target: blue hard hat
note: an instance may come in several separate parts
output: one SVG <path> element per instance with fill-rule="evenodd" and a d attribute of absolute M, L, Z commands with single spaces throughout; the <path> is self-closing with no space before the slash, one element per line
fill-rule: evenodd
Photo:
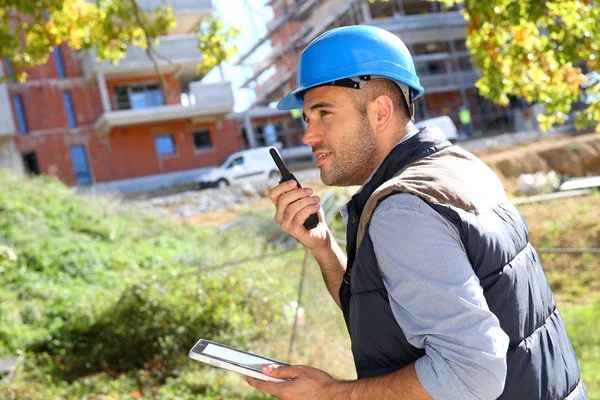
<path fill-rule="evenodd" d="M 290 93 L 278 103 L 277 108 L 283 110 L 302 108 L 304 92 L 308 89 L 334 81 L 360 76 L 383 77 L 405 85 L 412 89 L 412 101 L 421 96 L 424 90 L 420 84 L 410 52 L 399 37 L 383 29 L 366 25 L 355 25 L 336 28 L 322 34 L 310 43 L 303 51 L 300 56 L 297 74 L 297 89 Z"/>

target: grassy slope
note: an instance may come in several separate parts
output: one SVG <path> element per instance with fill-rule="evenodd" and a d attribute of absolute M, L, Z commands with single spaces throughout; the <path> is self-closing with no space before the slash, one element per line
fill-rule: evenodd
<path fill-rule="evenodd" d="M 581 365 L 583 378 L 593 399 L 600 398 L 600 333 L 597 328 L 597 324 L 600 319 L 600 254 L 596 253 L 571 254 L 549 253 L 541 253 L 541 257 L 548 280 L 553 289 Z M 537 204 L 524 205 L 519 208 L 530 227 L 530 240 L 536 248 L 600 248 L 600 192 L 589 196 L 572 198 Z"/>
<path fill-rule="evenodd" d="M 50 306 L 56 313 L 80 315 L 93 321 L 115 302 L 130 284 L 193 269 L 272 250 L 266 243 L 278 234 L 272 220 L 272 206 L 266 201 L 247 209 L 219 212 L 188 222 L 211 225 L 211 229 L 169 224 L 110 203 L 74 197 L 60 185 L 42 180 L 19 182 L 0 174 L 0 184 L 9 189 L 0 193 L 0 263 L 2 271 L 0 293 L 0 353 L 9 356 L 64 324 L 45 310 Z M 257 287 L 268 307 L 277 308 L 279 312 L 258 321 L 268 328 L 263 334 L 263 339 L 247 343 L 246 348 L 292 363 L 309 364 L 326 370 L 338 378 L 353 378 L 354 374 L 348 338 L 341 315 L 325 289 L 316 263 L 309 257 L 302 303 L 303 311 L 292 353 L 292 357 L 288 359 L 293 311 L 291 305 L 296 299 L 304 252 L 298 251 L 286 255 L 205 273 L 217 280 L 238 279 L 226 290 L 233 291 L 235 287 Z M 154 372 L 157 361 L 123 375 L 112 376 L 110 370 L 90 375 L 68 384 L 60 380 L 48 367 L 51 363 L 28 356 L 19 369 L 18 378 L 0 386 L 0 397 L 11 398 L 56 399 L 110 396 L 114 398 L 187 398 L 202 399 L 261 398 L 235 374 L 203 367 L 180 356 L 175 371 L 171 370 L 168 379 L 159 379 Z M 560 308 L 581 361 L 584 378 L 593 398 L 600 397 L 600 338 L 595 327 L 598 319 L 597 280 L 599 258 L 583 255 L 555 256 L 542 254 L 547 275 L 560 303 Z M 598 196 L 520 207 L 531 228 L 531 241 L 537 247 L 599 247 L 600 215 L 597 210 Z M 222 222 L 242 213 L 248 216 L 254 229 L 244 233 L 233 231 L 215 232 L 215 221 Z M 222 320 L 236 319 L 236 310 L 244 306 L 234 303 L 219 309 Z M 184 279 L 193 287 L 202 287 L 201 278 L 195 275 Z M 182 300 L 178 303 L 200 302 L 198 298 Z M 175 284 L 165 289 L 175 292 L 181 285 Z M 316 194 L 323 195 L 325 190 L 319 187 Z M 13 254 L 18 260 L 16 269 Z"/>
<path fill-rule="evenodd" d="M 215 268 L 224 262 L 262 253 L 269 229 L 253 234 L 218 234 L 213 230 L 181 226 L 116 203 L 78 196 L 53 179 L 21 180 L 0 171 L 0 281 L 0 359 L 24 355 L 16 380 L 0 385 L 0 398 L 80 398 L 87 394 L 116 394 L 127 399 L 128 393 L 155 393 L 157 398 L 194 398 L 229 399 L 233 390 L 239 399 L 252 392 L 230 375 L 205 368 L 186 358 L 187 351 L 201 335 L 239 345 L 273 336 L 275 331 L 291 326 L 290 311 L 283 306 L 294 298 L 296 285 L 277 272 L 292 267 L 299 271 L 299 252 L 269 260 L 268 264 L 253 262 L 227 268 Z M 72 385 L 65 383 L 64 378 L 75 379 Z M 46 352 L 35 357 L 31 351 Z"/>

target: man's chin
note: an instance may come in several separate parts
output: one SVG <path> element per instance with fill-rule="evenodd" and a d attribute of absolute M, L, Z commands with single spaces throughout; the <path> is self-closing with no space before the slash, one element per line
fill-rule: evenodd
<path fill-rule="evenodd" d="M 324 184 L 328 186 L 337 186 L 335 181 L 329 172 L 330 171 L 326 171 L 323 167 L 320 167 L 320 178 L 323 183 Z"/>
<path fill-rule="evenodd" d="M 346 177 L 334 176 L 323 169 L 321 169 L 320 174 L 320 178 L 323 183 L 328 186 L 332 186 L 343 187 L 354 186 L 358 184 L 356 183 L 352 182 Z"/>

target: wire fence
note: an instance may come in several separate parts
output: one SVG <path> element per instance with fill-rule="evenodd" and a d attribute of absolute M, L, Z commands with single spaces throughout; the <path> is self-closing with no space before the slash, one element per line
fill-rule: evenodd
<path fill-rule="evenodd" d="M 295 239 L 289 235 L 283 238 L 280 238 L 279 243 L 287 248 L 283 250 L 260 254 L 235 260 L 231 260 L 217 265 L 205 265 L 195 268 L 191 271 L 140 283 L 134 286 L 159 283 L 194 276 L 200 277 L 203 272 L 225 269 L 230 267 L 281 256 L 295 252 L 304 251 L 301 273 L 299 278 L 295 308 L 295 313 L 290 336 L 290 340 L 288 348 L 288 362 L 292 355 L 294 346 L 297 336 L 299 312 L 302 304 L 306 273 L 310 250 L 306 248 L 299 246 Z M 600 248 L 536 248 L 537 252 L 543 254 L 600 254 Z M 322 199 L 323 208 L 326 222 L 331 221 L 333 214 L 339 210 L 341 203 L 332 192 L 328 192 Z M 347 246 L 346 240 L 341 238 L 335 238 L 336 242 L 341 246 Z"/>
<path fill-rule="evenodd" d="M 203 272 L 218 270 L 244 264 L 249 262 L 256 261 L 283 255 L 287 253 L 305 250 L 302 248 L 291 248 L 285 250 L 277 251 L 265 254 L 259 254 L 252 256 L 215 265 L 205 265 L 193 269 L 193 271 L 178 273 L 178 274 L 146 281 L 139 282 L 133 285 L 134 286 L 149 285 L 157 283 L 161 283 L 197 275 Z"/>
<path fill-rule="evenodd" d="M 295 252 L 304 251 L 301 273 L 298 284 L 297 295 L 295 306 L 295 313 L 290 336 L 290 340 L 288 348 L 288 362 L 291 360 L 298 329 L 299 310 L 301 310 L 307 266 L 310 250 L 306 248 L 297 246 L 288 249 L 266 253 L 229 261 L 215 265 L 207 265 L 197 268 L 192 271 L 139 283 L 133 286 L 147 285 L 165 282 L 192 276 L 197 276 L 203 272 L 219 270 L 256 261 L 259 261 Z M 584 254 L 588 253 L 595 254 L 600 254 L 600 248 L 540 248 L 535 250 L 540 253 Z M 336 238 L 337 243 L 342 246 L 346 246 L 346 240 L 342 239 Z"/>

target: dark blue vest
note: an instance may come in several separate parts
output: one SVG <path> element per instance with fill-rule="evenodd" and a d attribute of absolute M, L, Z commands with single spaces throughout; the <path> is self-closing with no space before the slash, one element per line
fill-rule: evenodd
<path fill-rule="evenodd" d="M 579 366 L 537 254 L 529 243 L 527 226 L 517 209 L 507 200 L 498 178 L 486 165 L 469 153 L 449 143 L 438 129 L 425 129 L 392 150 L 369 182 L 348 203 L 347 251 L 348 261 L 346 274 L 340 290 L 341 305 L 351 338 L 353 354 L 359 378 L 378 376 L 401 369 L 424 355 L 424 351 L 409 344 L 392 312 L 368 231 L 368 222 L 375 207 L 384 198 L 395 193 L 405 192 L 417 195 L 458 229 L 472 266 L 481 283 L 489 307 L 510 339 L 507 357 L 508 373 L 502 399 L 564 399 L 571 394 L 579 393 L 571 398 L 586 399 L 585 387 L 580 382 Z"/>

